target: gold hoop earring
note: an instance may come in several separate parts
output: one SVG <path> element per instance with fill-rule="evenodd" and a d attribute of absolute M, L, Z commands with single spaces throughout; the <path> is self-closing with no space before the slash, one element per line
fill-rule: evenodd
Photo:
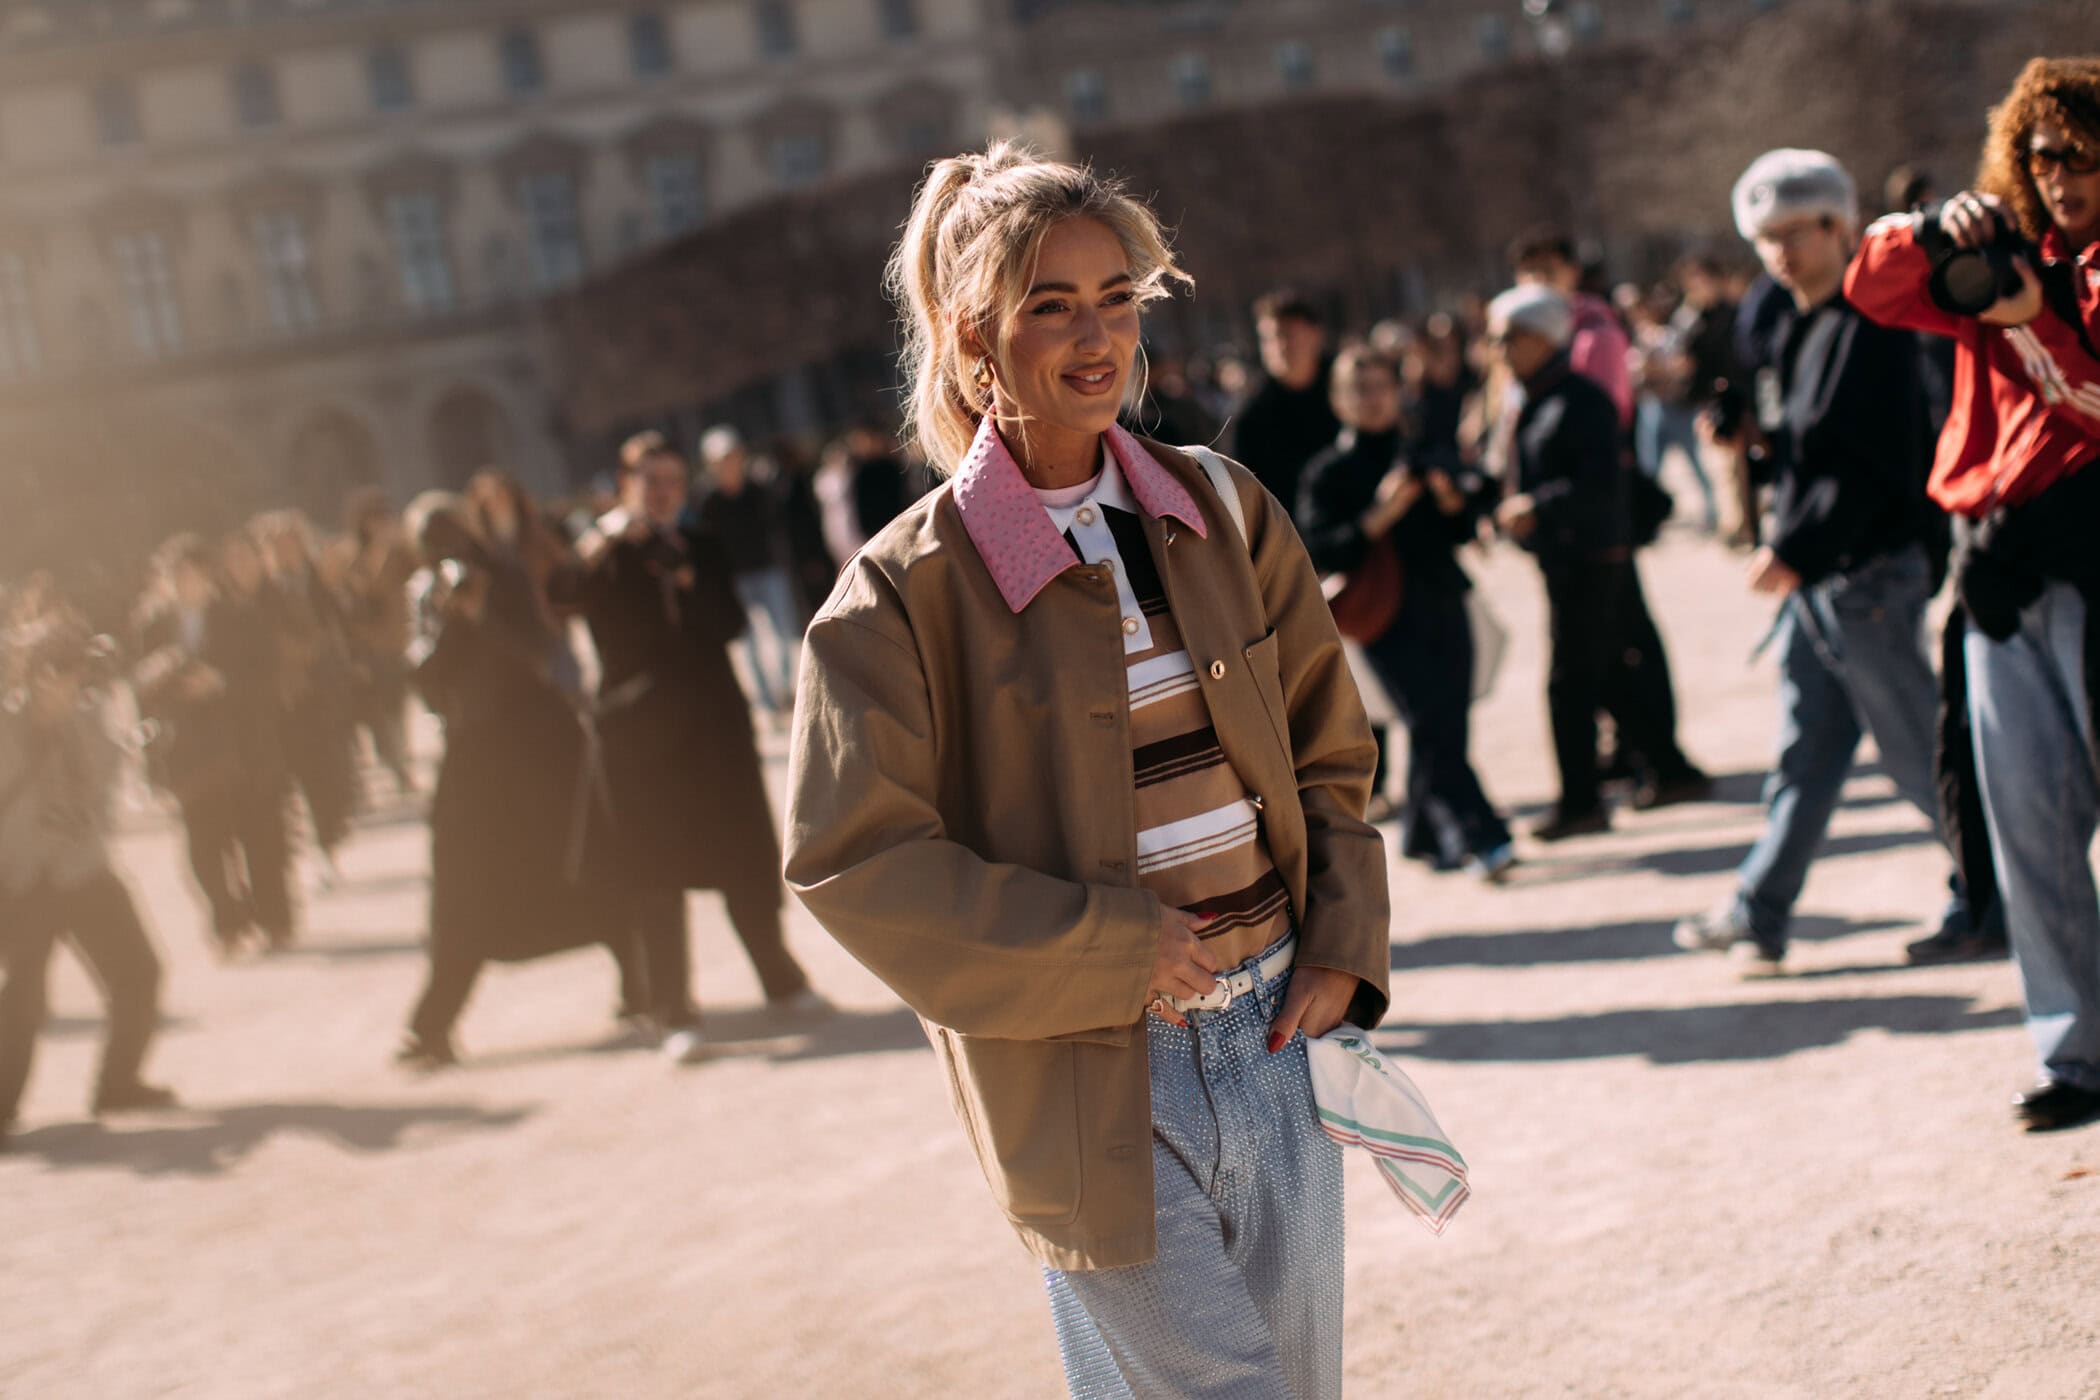
<path fill-rule="evenodd" d="M 974 367 L 973 374 L 974 383 L 979 389 L 988 390 L 993 387 L 994 377 L 990 357 L 986 355 L 979 358 Z"/>

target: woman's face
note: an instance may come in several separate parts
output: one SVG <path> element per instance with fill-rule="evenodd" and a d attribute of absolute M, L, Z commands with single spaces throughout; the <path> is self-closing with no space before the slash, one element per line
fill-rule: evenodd
<path fill-rule="evenodd" d="M 2053 123 L 2042 122 L 2030 134 L 2027 145 L 2027 171 L 2050 216 L 2073 249 L 2080 249 L 2100 235 L 2100 152 L 2078 143 L 2065 129 Z"/>
<path fill-rule="evenodd" d="M 1358 361 L 1348 372 L 1338 377 L 1333 393 L 1333 404 L 1337 417 L 1347 426 L 1363 433 L 1385 433 L 1397 427 L 1401 409 L 1401 391 L 1399 382 L 1387 368 L 1375 362 Z"/>
<path fill-rule="evenodd" d="M 1060 437 L 1097 436 L 1114 425 L 1131 378 L 1140 329 L 1137 294 L 1122 243 L 1108 226 L 1092 218 L 1072 218 L 1053 227 L 1044 238 L 1028 293 L 1019 308 L 1005 364 L 995 369 L 997 403 L 1002 413 L 1022 416 L 1029 436 Z"/>
<path fill-rule="evenodd" d="M 479 503 L 490 532 L 499 540 L 510 542 L 516 538 L 520 522 L 515 504 L 506 490 L 493 487 L 480 492 Z"/>

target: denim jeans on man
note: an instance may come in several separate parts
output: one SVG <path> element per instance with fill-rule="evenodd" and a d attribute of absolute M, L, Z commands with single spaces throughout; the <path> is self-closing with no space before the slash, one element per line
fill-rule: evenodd
<path fill-rule="evenodd" d="M 744 645 L 759 707 L 774 713 L 792 711 L 795 700 L 795 678 L 800 637 L 793 581 L 784 566 L 737 574 L 734 583 L 737 595 L 751 621 L 744 634 Z M 763 619 L 770 644 L 762 648 L 758 624 Z"/>
<path fill-rule="evenodd" d="M 1986 816 L 1998 867 L 2000 896 L 2025 997 L 2028 1025 L 2045 1076 L 2100 1092 L 2100 907 L 2090 862 L 2091 844 L 2100 821 L 2100 785 L 2096 785 L 2087 689 L 2084 681 L 2085 605 L 2075 586 L 2054 582 L 2022 613 L 2018 632 L 2001 643 L 1972 627 L 1965 638 L 1969 695 Z"/>
<path fill-rule="evenodd" d="M 1085 1272 L 1045 1271 L 1070 1393 L 1077 1400 L 1339 1400 L 1341 1393 L 1343 1268 L 1342 1154 L 1317 1120 L 1302 1034 L 1271 1056 L 1265 1042 L 1291 979 L 1288 970 L 1217 1012 L 1191 1012 L 1187 1029 L 1148 1017 L 1158 1253 L 1151 1263 Z"/>
<path fill-rule="evenodd" d="M 1924 551 L 1911 546 L 1811 584 L 1785 601 L 1774 638 L 1779 653 L 1781 717 L 1778 760 L 1764 790 L 1769 824 L 1738 870 L 1737 916 L 1761 949 L 1774 957 L 1784 952 L 1792 910 L 1828 828 L 1863 733 L 1872 733 L 1884 768 L 1898 790 L 1938 830 L 1938 802 L 1934 765 L 1939 690 L 1923 649 L 1922 621 L 1931 588 Z"/>

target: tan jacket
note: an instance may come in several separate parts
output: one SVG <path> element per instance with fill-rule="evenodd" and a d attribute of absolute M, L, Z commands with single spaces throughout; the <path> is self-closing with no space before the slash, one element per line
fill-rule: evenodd
<path fill-rule="evenodd" d="M 1142 1026 L 1161 913 L 1157 897 L 1139 887 L 1125 660 L 1113 579 L 1092 566 L 1067 569 L 1017 613 L 1006 603 L 965 528 L 951 482 L 905 511 L 851 563 L 809 630 L 793 740 L 786 879 L 824 926 L 919 1014 L 946 1072 L 954 1105 L 997 1200 L 1034 1256 L 1057 1269 L 1095 1269 L 1147 1262 L 1155 1252 L 1149 1072 Z M 1261 804 L 1265 841 L 1288 887 L 1300 932 L 1299 963 L 1348 971 L 1364 981 L 1352 1017 L 1374 1026 L 1387 1006 L 1389 909 L 1382 838 L 1362 820 L 1376 758 L 1370 731 L 1319 582 L 1284 508 L 1241 467 L 1231 467 L 1247 517 L 1243 543 L 1198 464 L 1177 450 L 1144 443 L 1202 505 L 1207 538 L 1166 516 L 1143 521 L 1180 631 L 1195 662 L 1223 752 Z"/>

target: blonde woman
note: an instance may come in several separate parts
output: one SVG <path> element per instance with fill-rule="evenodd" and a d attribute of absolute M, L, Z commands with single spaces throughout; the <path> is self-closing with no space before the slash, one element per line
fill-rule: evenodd
<path fill-rule="evenodd" d="M 936 164 L 920 192 L 890 274 L 907 323 L 912 428 L 947 482 L 894 521 L 854 559 L 810 629 L 793 749 L 786 875 L 819 920 L 921 1015 L 992 1193 L 1046 1273 L 1066 1373 L 1074 1396 L 1329 1397 L 1340 1395 L 1342 1210 L 1339 1152 L 1318 1128 L 1301 1041 L 1348 1018 L 1375 1025 L 1386 1005 L 1388 903 L 1381 838 L 1362 819 L 1376 755 L 1318 580 L 1284 510 L 1244 469 L 1130 437 L 1115 422 L 1138 386 L 1139 308 L 1186 279 L 1150 210 L 1092 172 L 998 146 Z"/>

